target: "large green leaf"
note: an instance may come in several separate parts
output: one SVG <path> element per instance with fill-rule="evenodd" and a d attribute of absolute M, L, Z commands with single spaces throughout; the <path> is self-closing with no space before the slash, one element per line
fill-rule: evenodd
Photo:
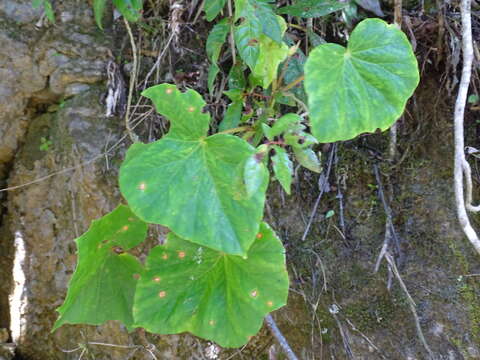
<path fill-rule="evenodd" d="M 146 260 L 146 269 L 138 284 L 134 308 L 135 324 L 153 333 L 172 334 L 188 331 L 198 336 L 214 341 L 224 347 L 238 347 L 244 345 L 260 329 L 264 316 L 268 313 L 285 305 L 288 293 L 288 275 L 286 271 L 284 249 L 281 242 L 267 224 L 262 224 L 254 242 L 248 252 L 248 258 L 230 255 L 208 249 L 183 240 L 170 232 L 166 245 L 155 247 Z"/>
<path fill-rule="evenodd" d="M 262 217 L 268 179 L 259 187 L 258 192 L 249 197 L 243 181 L 244 165 L 248 158 L 255 153 L 255 149 L 245 141 L 232 135 L 220 134 L 206 137 L 210 116 L 201 112 L 205 104 L 198 93 L 192 90 L 182 93 L 173 85 L 161 84 L 146 90 L 143 95 L 153 100 L 158 112 L 170 119 L 170 132 L 161 140 L 148 144 L 135 144 L 128 150 L 126 158 L 120 169 L 120 189 L 133 211 L 146 222 L 162 224 L 187 240 L 228 253 L 245 255 L 253 241 Z"/>
<path fill-rule="evenodd" d="M 351 35 L 347 48 L 334 44 L 322 44 L 312 51 L 305 66 L 305 86 L 309 100 L 309 108 L 312 133 L 319 141 L 324 143 L 350 139 L 364 132 L 373 132 L 377 129 L 385 130 L 393 124 L 403 112 L 406 102 L 418 84 L 419 78 L 417 61 L 407 38 L 395 25 L 389 25 L 380 19 L 366 19 L 357 25 Z"/>
<path fill-rule="evenodd" d="M 310 18 L 324 16 L 342 9 L 348 5 L 348 1 L 342 2 L 335 0 L 297 0 L 294 5 L 286 6 L 279 9 L 276 11 L 280 14 L 287 14 L 293 16 L 297 16 L 306 18 Z"/>
<path fill-rule="evenodd" d="M 212 21 L 221 11 L 225 5 L 226 1 L 227 0 L 206 0 L 204 5 L 204 9 L 206 14 L 206 17 L 207 21 Z"/>
<path fill-rule="evenodd" d="M 78 251 L 78 260 L 77 267 L 70 281 L 67 296 L 63 305 L 57 309 L 60 315 L 54 325 L 53 331 L 64 324 L 87 324 L 98 325 L 110 320 L 119 320 L 129 328 L 133 326 L 132 306 L 138 277 L 142 271 L 142 267 L 136 258 L 125 252 L 144 240 L 147 230 L 147 224 L 137 218 L 127 206 L 120 205 L 114 211 L 98 220 L 93 221 L 88 231 L 76 240 Z"/>

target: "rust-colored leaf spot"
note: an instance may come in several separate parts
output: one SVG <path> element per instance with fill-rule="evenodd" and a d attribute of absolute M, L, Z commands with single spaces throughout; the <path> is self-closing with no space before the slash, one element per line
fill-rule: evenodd
<path fill-rule="evenodd" d="M 124 251 L 122 247 L 118 246 L 114 246 L 112 249 L 114 253 L 115 252 L 116 254 L 120 254 L 119 255 L 124 253 Z"/>
<path fill-rule="evenodd" d="M 210 326 L 214 326 L 215 325 L 215 321 L 214 320 L 210 320 L 209 323 Z"/>
<path fill-rule="evenodd" d="M 258 291 L 257 290 L 253 290 L 250 294 L 253 298 L 254 296 L 254 298 L 258 296 Z"/>
<path fill-rule="evenodd" d="M 162 257 L 163 260 L 167 260 L 168 258 L 168 254 L 164 253 L 163 252 Z"/>
<path fill-rule="evenodd" d="M 161 299 L 162 298 L 166 297 L 166 292 L 164 291 L 160 291 L 158 295 Z"/>
<path fill-rule="evenodd" d="M 138 187 L 139 190 L 144 191 L 146 188 L 146 183 L 143 182 L 139 184 Z"/>
<path fill-rule="evenodd" d="M 171 88 L 167 88 L 165 92 L 167 93 L 165 94 L 169 94 L 173 93 L 173 89 Z"/>
<path fill-rule="evenodd" d="M 267 304 L 268 307 L 272 307 L 273 306 L 273 302 L 272 301 L 268 301 Z"/>
<path fill-rule="evenodd" d="M 126 225 L 122 227 L 122 231 L 124 232 L 128 230 L 130 228 L 128 227 L 130 226 Z"/>
<path fill-rule="evenodd" d="M 136 281 L 137 280 L 140 278 L 140 274 L 136 273 L 134 275 L 133 273 L 133 277 Z"/>
<path fill-rule="evenodd" d="M 183 259 L 185 257 L 186 253 L 183 251 L 179 251 L 178 253 L 178 257 L 181 259 Z"/>
<path fill-rule="evenodd" d="M 195 107 L 191 106 L 188 108 L 188 112 L 193 112 L 195 109 Z"/>
<path fill-rule="evenodd" d="M 257 39 L 253 39 L 253 38 L 249 40 L 247 45 L 250 46 L 256 46 L 258 44 L 258 40 Z"/>
<path fill-rule="evenodd" d="M 263 236 L 263 234 L 262 233 L 258 233 L 256 236 L 257 239 L 261 239 Z"/>
<path fill-rule="evenodd" d="M 133 222 L 135 219 L 132 217 L 130 217 L 129 216 L 128 221 Z"/>
<path fill-rule="evenodd" d="M 154 282 L 159 283 L 161 280 L 162 279 L 158 276 L 155 276 L 153 279 Z"/>

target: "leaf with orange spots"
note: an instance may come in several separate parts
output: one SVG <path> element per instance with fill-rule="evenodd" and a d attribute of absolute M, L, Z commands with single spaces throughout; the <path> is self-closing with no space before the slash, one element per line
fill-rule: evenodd
<path fill-rule="evenodd" d="M 245 163 L 255 152 L 255 148 L 243 139 L 232 135 L 220 134 L 206 137 L 210 115 L 201 112 L 205 104 L 198 93 L 192 90 L 182 93 L 174 85 L 162 84 L 146 90 L 144 94 L 153 100 L 158 112 L 166 117 L 170 122 L 170 132 L 158 141 L 147 144 L 135 144 L 131 146 L 121 167 L 119 179 L 121 192 L 128 202 L 131 209 L 144 221 L 163 225 L 185 239 L 230 254 L 245 255 L 253 241 L 263 216 L 265 193 L 268 183 L 268 172 L 260 181 L 254 194 L 248 194 L 243 180 Z"/>
<path fill-rule="evenodd" d="M 270 227 L 263 223 L 246 258 L 215 251 L 184 240 L 174 234 L 170 233 L 166 244 L 153 249 L 147 259 L 145 271 L 137 286 L 133 311 L 136 325 L 153 333 L 172 334 L 188 331 L 200 337 L 214 341 L 224 347 L 240 347 L 259 331 L 265 317 L 268 313 L 285 305 L 287 299 L 289 284 L 285 263 L 284 249 L 281 242 Z"/>
<path fill-rule="evenodd" d="M 98 325 L 110 320 L 118 320 L 131 329 L 133 324 L 132 308 L 134 295 L 137 282 L 143 269 L 137 258 L 125 252 L 144 240 L 147 230 L 147 224 L 136 217 L 126 205 L 119 205 L 114 211 L 99 219 L 93 221 L 88 231 L 76 239 L 78 250 L 78 260 L 76 269 L 70 281 L 67 295 L 63 305 L 57 309 L 60 315 L 55 323 L 52 332 L 64 324 L 87 324 Z"/>

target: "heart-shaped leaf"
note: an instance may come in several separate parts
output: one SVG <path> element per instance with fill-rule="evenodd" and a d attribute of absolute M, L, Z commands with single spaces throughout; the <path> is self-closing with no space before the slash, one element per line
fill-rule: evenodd
<path fill-rule="evenodd" d="M 143 95 L 153 100 L 158 112 L 170 120 L 170 131 L 163 139 L 149 144 L 135 144 L 128 150 L 126 158 L 120 169 L 120 189 L 133 211 L 146 222 L 160 224 L 166 226 L 183 238 L 202 245 L 231 254 L 244 255 L 254 240 L 262 217 L 268 177 L 255 194 L 248 196 L 243 180 L 245 161 L 255 153 L 255 149 L 245 141 L 232 135 L 220 134 L 206 137 L 210 116 L 201 112 L 205 104 L 198 93 L 192 90 L 182 93 L 173 85 L 161 84 L 146 90 Z"/>
<path fill-rule="evenodd" d="M 324 143 L 350 139 L 364 132 L 373 132 L 377 129 L 385 130 L 393 124 L 401 115 L 408 99 L 413 93 L 419 81 L 418 65 L 410 44 L 405 34 L 394 25 L 389 25 L 380 19 L 366 19 L 357 25 L 351 35 L 347 48 L 334 44 L 322 44 L 312 51 L 305 65 L 305 83 L 308 99 L 312 133 L 319 141 Z"/>
<path fill-rule="evenodd" d="M 63 305 L 57 309 L 60 315 L 53 327 L 53 331 L 64 324 L 86 324 L 99 325 L 108 320 L 119 320 L 130 329 L 133 325 L 132 306 L 138 277 L 142 271 L 141 265 L 136 258 L 125 252 L 143 241 L 147 231 L 147 224 L 136 217 L 127 206 L 120 205 L 114 211 L 98 220 L 93 221 L 88 231 L 76 240 L 78 248 L 78 262 L 77 267 L 70 281 L 67 296 Z"/>
<path fill-rule="evenodd" d="M 260 329 L 264 316 L 270 312 L 285 305 L 288 293 L 289 281 L 285 266 L 284 249 L 281 242 L 267 224 L 262 224 L 254 242 L 248 252 L 248 259 L 214 251 L 183 240 L 170 232 L 166 245 L 155 247 L 146 260 L 146 269 L 138 283 L 134 308 L 135 324 L 144 328 L 153 333 L 172 334 L 188 331 L 200 337 L 214 341 L 224 347 L 238 347 L 244 345 Z"/>

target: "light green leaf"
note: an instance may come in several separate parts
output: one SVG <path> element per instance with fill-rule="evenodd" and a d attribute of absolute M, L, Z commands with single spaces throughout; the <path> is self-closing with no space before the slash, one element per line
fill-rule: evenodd
<path fill-rule="evenodd" d="M 98 325 L 110 320 L 118 320 L 131 329 L 133 325 L 132 307 L 138 277 L 142 271 L 141 265 L 136 258 L 125 252 L 143 241 L 147 231 L 147 224 L 137 218 L 127 206 L 120 205 L 114 211 L 98 220 L 93 221 L 88 231 L 76 240 L 78 251 L 78 260 L 77 267 L 70 281 L 67 296 L 63 305 L 57 309 L 60 315 L 55 323 L 52 332 L 64 324 L 87 324 Z"/>
<path fill-rule="evenodd" d="M 45 14 L 47 18 L 51 23 L 55 23 L 55 15 L 51 2 L 48 0 L 44 0 L 44 6 Z"/>
<path fill-rule="evenodd" d="M 337 0 L 297 0 L 294 5 L 282 7 L 277 10 L 277 13 L 282 14 L 287 14 L 293 16 L 297 16 L 307 18 L 311 18 L 324 16 L 337 11 L 341 10 L 347 6 L 349 2 L 341 2 Z"/>
<path fill-rule="evenodd" d="M 244 169 L 244 180 L 246 187 L 248 197 L 255 195 L 259 191 L 267 186 L 269 178 L 268 171 L 263 163 L 263 154 L 257 154 L 257 153 L 250 156 L 246 162 Z"/>
<path fill-rule="evenodd" d="M 216 17 L 221 11 L 224 7 L 226 2 L 226 0 L 205 0 L 204 9 L 206 14 L 206 18 L 209 22 L 216 18 Z"/>
<path fill-rule="evenodd" d="M 287 153 L 283 148 L 278 146 L 274 146 L 275 154 L 272 158 L 272 161 L 274 173 L 277 179 L 280 183 L 286 193 L 290 195 L 291 191 L 291 187 L 293 172 L 293 165 Z"/>
<path fill-rule="evenodd" d="M 276 120 L 269 133 L 271 137 L 279 136 L 280 135 L 287 131 L 299 131 L 305 129 L 305 127 L 302 123 L 302 118 L 298 114 L 292 113 L 288 113 Z"/>
<path fill-rule="evenodd" d="M 105 10 L 106 4 L 106 0 L 94 0 L 93 3 L 93 7 L 95 20 L 99 28 L 103 30 L 103 28 L 102 21 Z"/>
<path fill-rule="evenodd" d="M 126 158 L 120 169 L 120 189 L 133 211 L 144 221 L 166 226 L 183 238 L 227 253 L 245 255 L 253 240 L 262 217 L 265 198 L 266 184 L 253 196 L 248 197 L 243 180 L 245 161 L 256 152 L 251 145 L 236 136 L 221 134 L 206 137 L 210 116 L 201 112 L 205 103 L 197 92 L 192 90 L 182 93 L 171 84 L 161 84 L 146 90 L 143 94 L 153 101 L 158 112 L 167 117 L 171 124 L 169 133 L 160 140 L 149 144 L 135 144 L 128 150 Z"/>
<path fill-rule="evenodd" d="M 300 148 L 294 147 L 293 150 L 296 158 L 299 163 L 304 167 L 314 172 L 321 173 L 321 164 L 317 156 L 313 150 L 309 148 Z"/>
<path fill-rule="evenodd" d="M 252 19 L 244 19 L 242 23 L 234 28 L 234 37 L 236 46 L 238 50 L 240 56 L 245 63 L 252 69 L 256 66 L 257 61 L 260 54 L 260 49 L 259 45 L 260 37 L 262 34 L 262 26 L 260 21 L 256 18 L 252 16 Z"/>
<path fill-rule="evenodd" d="M 44 0 L 32 0 L 32 7 L 35 9 L 39 8 L 44 2 Z"/>
<path fill-rule="evenodd" d="M 251 67 L 253 76 L 259 80 L 262 87 L 267 88 L 277 76 L 277 73 L 279 64 L 285 60 L 288 54 L 289 48 L 285 43 L 278 43 L 265 35 L 261 34 L 259 38 L 258 49 L 259 47 L 259 54 L 254 67 Z M 277 17 L 282 29 L 281 34 L 283 35 L 286 29 L 286 24 L 282 17 Z"/>
<path fill-rule="evenodd" d="M 143 8 L 143 0 L 113 0 L 113 4 L 124 17 L 129 21 L 134 22 L 138 21 L 141 16 L 141 12 Z"/>
<path fill-rule="evenodd" d="M 417 61 L 406 36 L 394 25 L 389 25 L 380 19 L 366 19 L 356 26 L 351 35 L 347 48 L 334 44 L 324 44 L 314 49 L 309 56 L 305 68 L 305 86 L 309 100 L 309 108 L 312 133 L 320 142 L 325 143 L 350 139 L 362 133 L 373 132 L 377 129 L 385 130 L 393 124 L 403 112 L 406 102 L 418 84 L 419 78 Z"/>
<path fill-rule="evenodd" d="M 254 242 L 248 252 L 248 257 L 244 258 L 214 251 L 183 240 L 170 232 L 166 245 L 155 247 L 146 260 L 146 270 L 139 282 L 135 299 L 134 313 L 136 324 L 153 333 L 174 334 L 188 331 L 195 335 L 215 342 L 224 347 L 239 347 L 247 343 L 250 337 L 255 335 L 261 327 L 266 314 L 285 305 L 288 293 L 289 282 L 286 270 L 284 250 L 281 242 L 267 224 L 262 224 Z"/>

